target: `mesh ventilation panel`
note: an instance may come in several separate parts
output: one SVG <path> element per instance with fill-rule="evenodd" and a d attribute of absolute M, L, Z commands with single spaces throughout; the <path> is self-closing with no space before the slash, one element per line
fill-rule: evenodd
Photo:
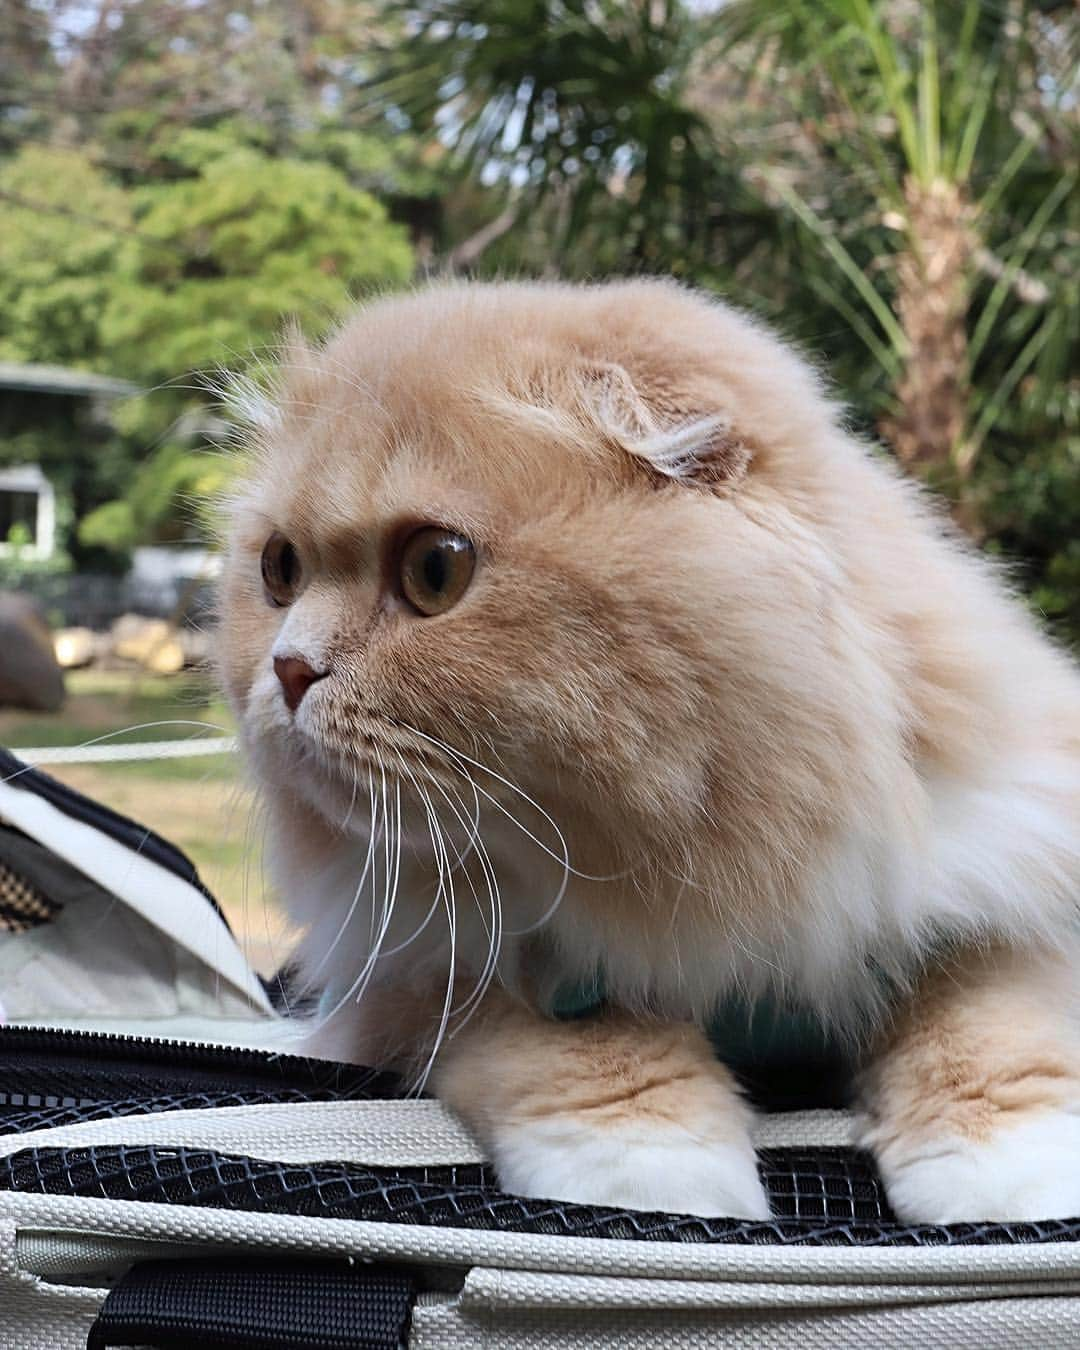
<path fill-rule="evenodd" d="M 1080 1241 L 1080 1219 L 1010 1224 L 992 1223 L 904 1226 L 892 1220 L 870 1160 L 863 1154 L 845 1149 L 767 1150 L 760 1163 L 775 1215 L 769 1222 L 657 1214 L 522 1198 L 498 1191 L 487 1167 L 370 1168 L 348 1164 L 291 1165 L 191 1149 L 140 1146 L 25 1150 L 0 1161 L 0 1189 L 402 1224 L 591 1238 L 699 1243 L 862 1246 L 940 1246 Z"/>

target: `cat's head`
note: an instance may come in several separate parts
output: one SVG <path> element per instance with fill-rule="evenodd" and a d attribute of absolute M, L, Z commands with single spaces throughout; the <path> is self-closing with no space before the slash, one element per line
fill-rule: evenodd
<path fill-rule="evenodd" d="M 586 288 L 513 284 L 440 286 L 365 307 L 320 350 L 294 344 L 283 357 L 279 395 L 260 418 L 249 470 L 232 506 L 220 639 L 223 676 L 262 787 L 338 828 L 367 797 L 372 774 L 398 780 L 407 794 L 431 779 L 459 789 L 467 771 L 505 803 L 510 782 L 559 821 L 575 858 L 592 870 L 632 868 L 643 858 L 684 879 L 703 850 L 712 869 L 728 861 L 733 892 L 756 888 L 747 857 L 769 868 L 773 892 L 825 800 L 842 798 L 851 739 L 870 733 L 830 618 L 837 567 L 812 528 L 824 475 L 814 450 L 837 441 L 831 413 L 807 367 L 752 322 L 666 283 L 631 282 Z"/>

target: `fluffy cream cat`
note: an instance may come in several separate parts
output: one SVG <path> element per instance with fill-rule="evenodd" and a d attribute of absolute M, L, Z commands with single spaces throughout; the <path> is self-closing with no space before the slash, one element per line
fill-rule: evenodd
<path fill-rule="evenodd" d="M 766 1215 L 743 1099 L 728 1061 L 753 1070 L 761 1021 L 802 1027 L 778 1062 L 790 1073 L 822 1047 L 852 1075 L 864 1141 L 875 1153 L 897 1214 L 919 1222 L 1080 1214 L 1080 678 L 994 578 L 883 460 L 853 440 L 805 364 L 751 320 L 667 283 L 637 281 L 585 288 L 528 284 L 440 286 L 365 307 L 320 350 L 287 350 L 277 399 L 254 418 L 252 462 L 232 509 L 220 635 L 223 673 L 269 816 L 274 880 L 306 934 L 300 955 L 307 985 L 322 992 L 315 1044 L 325 1054 L 402 1068 L 434 1089 L 485 1141 L 506 1189 L 549 1197 L 705 1214 Z M 559 1021 L 568 990 L 587 1016 Z"/>

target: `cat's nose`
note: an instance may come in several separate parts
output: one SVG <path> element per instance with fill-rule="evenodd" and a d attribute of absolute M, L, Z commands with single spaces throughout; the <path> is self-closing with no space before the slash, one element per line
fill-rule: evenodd
<path fill-rule="evenodd" d="M 290 711 L 295 711 L 310 686 L 327 675 L 328 671 L 317 671 L 302 658 L 294 656 L 284 657 L 278 656 L 273 659 L 273 667 L 282 688 L 285 702 Z"/>

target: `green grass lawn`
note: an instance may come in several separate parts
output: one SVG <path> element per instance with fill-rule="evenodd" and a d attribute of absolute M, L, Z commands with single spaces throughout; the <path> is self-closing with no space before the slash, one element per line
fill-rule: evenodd
<path fill-rule="evenodd" d="M 64 708 L 56 715 L 0 708 L 0 735 L 8 745 L 60 746 L 81 744 L 95 737 L 107 736 L 118 743 L 179 739 L 189 735 L 232 734 L 234 723 L 226 704 L 207 675 L 193 672 L 172 676 L 123 671 L 76 670 L 66 673 L 67 698 Z"/>
<path fill-rule="evenodd" d="M 259 822 L 253 797 L 244 784 L 236 754 L 102 763 L 42 766 L 46 772 L 157 831 L 183 849 L 193 859 L 205 883 L 219 899 L 233 927 L 246 946 L 253 964 L 264 972 L 276 967 L 287 953 L 290 939 L 262 873 Z M 56 714 L 0 710 L 0 742 L 18 753 L 19 747 L 74 746 L 93 740 L 106 744 L 232 735 L 235 726 L 228 708 L 208 677 L 190 672 L 175 676 L 91 670 L 68 672 L 66 705 Z"/>

